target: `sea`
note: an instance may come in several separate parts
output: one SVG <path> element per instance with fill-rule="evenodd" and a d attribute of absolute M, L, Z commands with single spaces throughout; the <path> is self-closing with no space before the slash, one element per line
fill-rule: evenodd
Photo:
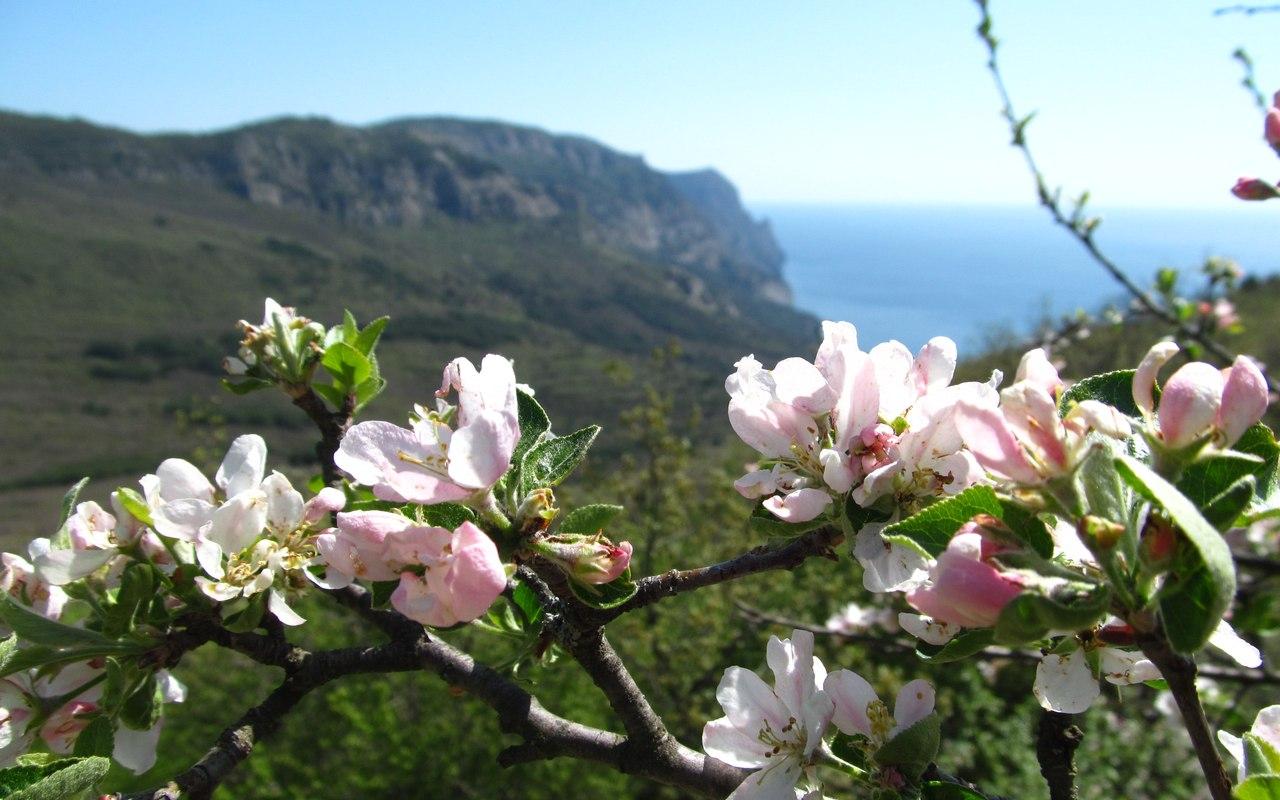
<path fill-rule="evenodd" d="M 1122 290 L 1065 230 L 1053 224 L 1046 212 L 1035 206 L 933 206 L 770 204 L 751 204 L 751 212 L 768 219 L 786 255 L 784 275 L 793 290 L 796 305 L 823 318 L 854 322 L 863 348 L 894 338 L 915 349 L 935 335 L 950 336 L 960 345 L 962 355 L 1029 334 L 1042 321 L 1083 310 L 1094 313 L 1111 304 L 1124 309 L 1128 301 Z M 1102 213 L 1103 222 L 1094 235 L 1097 245 L 1141 285 L 1149 286 L 1159 267 L 1180 268 L 1186 293 L 1202 285 L 1199 269 L 1209 255 L 1225 256 L 1238 262 L 1246 274 L 1269 275 L 1280 271 L 1280 202 L 1203 210 L 1120 209 Z"/>

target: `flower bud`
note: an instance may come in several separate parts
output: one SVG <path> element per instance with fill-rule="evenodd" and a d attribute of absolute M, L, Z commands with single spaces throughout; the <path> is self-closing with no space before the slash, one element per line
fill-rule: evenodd
<path fill-rule="evenodd" d="M 1280 190 L 1268 182 L 1258 178 L 1240 177 L 1230 192 L 1239 199 L 1250 201 L 1260 201 L 1280 197 Z"/>
<path fill-rule="evenodd" d="M 605 584 L 617 579 L 629 566 L 633 549 L 629 542 L 614 544 L 602 536 L 557 535 L 532 542 L 532 547 L 542 557 L 557 564 L 571 579 L 584 584 Z"/>
<path fill-rule="evenodd" d="M 1154 573 L 1163 572 L 1171 566 L 1178 547 L 1179 539 L 1178 531 L 1167 521 L 1151 517 L 1144 529 L 1140 545 L 1140 554 L 1143 564 Z"/>
<path fill-rule="evenodd" d="M 936 620 L 965 627 L 991 627 L 996 623 L 1003 608 L 1023 591 L 1022 581 L 1016 576 L 1005 573 L 983 560 L 984 538 L 970 522 L 954 536 L 931 570 L 929 583 L 908 593 L 907 600 L 913 607 Z"/>
<path fill-rule="evenodd" d="M 1224 380 L 1221 371 L 1204 362 L 1190 362 L 1177 370 L 1170 379 L 1162 395 L 1158 415 L 1161 433 L 1166 444 L 1172 448 L 1185 447 L 1208 432 L 1217 417 L 1223 394 Z"/>
<path fill-rule="evenodd" d="M 555 505 L 555 497 L 551 489 L 545 487 L 536 489 L 529 494 L 521 504 L 517 512 L 517 518 L 520 531 L 522 535 L 529 535 L 546 530 L 550 523 L 558 515 L 559 510 Z"/>
<path fill-rule="evenodd" d="M 1274 148 L 1280 149 L 1280 108 L 1276 107 L 1272 107 L 1268 112 L 1265 119 L 1264 128 L 1264 136 L 1268 144 Z"/>
<path fill-rule="evenodd" d="M 1225 438 L 1224 446 L 1231 447 L 1247 429 L 1258 422 L 1266 410 L 1269 401 L 1268 386 L 1262 372 L 1252 360 L 1245 356 L 1238 356 L 1227 374 L 1215 423 Z"/>

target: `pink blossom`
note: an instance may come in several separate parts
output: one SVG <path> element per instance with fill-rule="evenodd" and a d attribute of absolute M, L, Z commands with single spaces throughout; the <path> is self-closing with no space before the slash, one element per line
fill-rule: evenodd
<path fill-rule="evenodd" d="M 991 627 L 996 623 L 1004 607 L 1022 592 L 1024 584 L 1016 577 L 1002 572 L 983 559 L 984 539 L 973 523 L 968 523 L 952 539 L 931 570 L 929 583 L 908 593 L 907 600 L 913 607 L 936 620 L 965 627 Z"/>
<path fill-rule="evenodd" d="M 574 580 L 587 584 L 603 584 L 611 582 L 621 576 L 629 566 L 633 550 L 629 541 L 616 544 L 601 536 L 595 535 L 588 536 L 560 535 L 541 539 L 532 545 L 539 555 L 557 564 Z"/>
<path fill-rule="evenodd" d="M 435 627 L 446 627 L 473 620 L 485 612 L 506 586 L 506 576 L 496 547 L 484 532 L 470 522 L 464 522 L 447 539 L 437 552 L 418 554 L 426 568 L 422 575 L 407 570 L 401 573 L 400 584 L 392 595 L 390 604 L 404 615 L 423 624 Z"/>
<path fill-rule="evenodd" d="M 1266 379 L 1254 361 L 1246 356 L 1238 356 L 1230 368 L 1221 370 L 1203 362 L 1190 362 L 1182 366 L 1171 376 L 1164 389 L 1156 416 L 1163 442 L 1171 448 L 1183 448 L 1211 434 L 1222 447 L 1231 447 L 1247 429 L 1259 421 L 1265 412 L 1269 401 Z M 1140 408 L 1150 417 L 1153 411 L 1153 389 L 1159 367 L 1177 352 L 1177 346 L 1167 342 L 1154 345 L 1144 358 L 1133 379 L 1133 395 Z"/>
<path fill-rule="evenodd" d="M 61 755 L 69 755 L 72 751 L 79 734 L 88 726 L 91 714 L 99 707 L 94 703 L 76 699 L 54 712 L 40 729 L 40 736 L 52 751 Z"/>
<path fill-rule="evenodd" d="M 1280 107 L 1272 106 L 1266 115 L 1264 123 L 1264 137 L 1268 144 L 1274 148 L 1280 149 Z"/>
<path fill-rule="evenodd" d="M 439 396 L 456 389 L 459 402 L 452 428 L 448 421 L 454 410 L 442 402 L 436 412 L 419 408 L 411 430 L 386 422 L 374 421 L 357 424 L 345 435 L 334 462 L 359 484 L 371 486 L 376 497 L 397 502 L 435 503 L 464 500 L 491 487 L 507 470 L 519 436 L 514 374 L 509 360 L 493 354 L 485 356 L 479 371 L 466 359 L 457 359 L 445 367 Z"/>

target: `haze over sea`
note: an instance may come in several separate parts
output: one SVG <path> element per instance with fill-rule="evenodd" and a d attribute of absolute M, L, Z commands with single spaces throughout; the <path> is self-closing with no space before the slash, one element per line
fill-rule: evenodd
<path fill-rule="evenodd" d="M 947 335 L 959 342 L 962 357 L 1006 332 L 1029 333 L 1046 313 L 1059 316 L 1081 308 L 1095 312 L 1111 301 L 1122 308 L 1128 301 L 1122 290 L 1085 252 L 1083 248 L 1038 207 L 958 206 L 815 205 L 751 203 L 752 212 L 768 218 L 787 257 L 784 273 L 794 292 L 796 306 L 825 318 L 854 322 L 864 348 L 895 337 L 915 350 L 933 335 Z M 1184 291 L 1200 287 L 1199 268 L 1207 255 L 1221 255 L 1237 260 L 1247 274 L 1264 275 L 1280 272 L 1280 247 L 1275 210 L 1242 205 L 1208 210 L 1168 209 L 1122 209 L 1105 212 L 1095 238 L 1101 248 L 1144 287 L 1160 266 L 1181 268 Z"/>

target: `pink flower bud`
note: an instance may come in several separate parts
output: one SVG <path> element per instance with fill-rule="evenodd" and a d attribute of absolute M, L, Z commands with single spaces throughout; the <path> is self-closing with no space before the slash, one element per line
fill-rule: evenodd
<path fill-rule="evenodd" d="M 1266 379 L 1255 363 L 1246 356 L 1238 356 L 1227 374 L 1216 419 L 1216 425 L 1225 437 L 1224 446 L 1231 447 L 1247 429 L 1259 421 L 1266 410 L 1269 400 Z"/>
<path fill-rule="evenodd" d="M 616 544 L 601 536 L 583 536 L 561 535 L 543 539 L 535 543 L 534 547 L 539 555 L 557 564 L 574 580 L 586 584 L 605 584 L 617 579 L 629 566 L 633 550 L 629 541 Z"/>
<path fill-rule="evenodd" d="M 990 627 L 996 623 L 1004 607 L 1022 592 L 1023 586 L 1018 578 L 1003 573 L 983 560 L 983 537 L 969 523 L 953 538 L 932 569 L 929 583 L 908 593 L 907 600 L 914 608 L 936 620 L 965 627 Z"/>
<path fill-rule="evenodd" d="M 1264 128 L 1264 136 L 1268 144 L 1274 148 L 1280 148 L 1280 107 L 1272 107 L 1268 112 L 1265 119 Z"/>
<path fill-rule="evenodd" d="M 1250 201 L 1260 201 L 1280 197 L 1280 190 L 1268 182 L 1257 178 L 1240 177 L 1230 192 L 1239 199 Z"/>
<path fill-rule="evenodd" d="M 1169 447 L 1180 448 L 1188 445 L 1208 432 L 1217 417 L 1223 394 L 1224 380 L 1221 371 L 1204 362 L 1191 362 L 1178 369 L 1169 380 L 1162 395 L 1158 415 L 1162 437 Z"/>

